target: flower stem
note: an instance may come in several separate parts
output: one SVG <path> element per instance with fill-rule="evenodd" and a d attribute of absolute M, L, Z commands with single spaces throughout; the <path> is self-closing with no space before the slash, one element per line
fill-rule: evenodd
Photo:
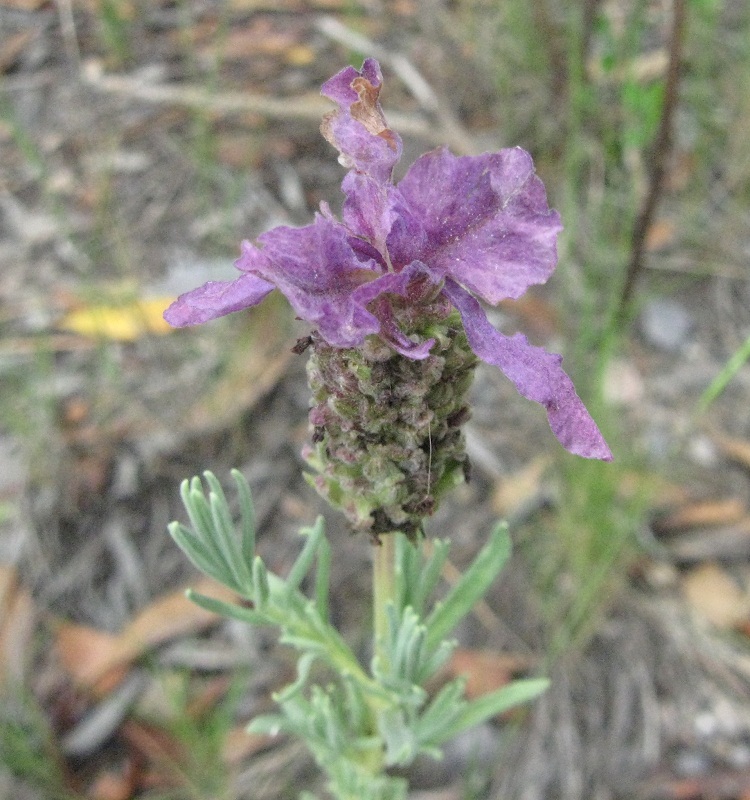
<path fill-rule="evenodd" d="M 381 537 L 379 543 L 373 549 L 373 598 L 375 653 L 382 669 L 387 669 L 389 665 L 387 642 L 388 632 L 388 624 L 386 610 L 386 603 L 395 601 L 395 570 L 396 538 L 399 534 L 395 532 Z"/>

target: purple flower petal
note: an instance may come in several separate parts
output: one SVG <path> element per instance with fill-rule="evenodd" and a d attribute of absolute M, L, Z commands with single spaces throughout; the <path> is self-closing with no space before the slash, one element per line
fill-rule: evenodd
<path fill-rule="evenodd" d="M 323 84 L 321 93 L 338 104 L 339 109 L 326 115 L 321 126 L 322 135 L 341 152 L 339 160 L 343 166 L 371 176 L 381 182 L 389 181 L 394 164 L 401 158 L 402 144 L 400 137 L 388 127 L 378 100 L 383 78 L 378 63 L 373 59 L 366 59 L 360 72 L 349 66 Z"/>
<path fill-rule="evenodd" d="M 403 297 L 410 297 L 410 290 L 415 284 L 419 284 L 421 293 L 426 293 L 422 285 L 426 283 L 437 287 L 442 281 L 437 277 L 423 264 L 415 261 L 400 272 L 393 272 L 385 273 L 371 281 L 358 287 L 353 294 L 357 301 L 362 304 L 367 304 L 384 293 L 399 295 Z"/>
<path fill-rule="evenodd" d="M 342 183 L 342 189 L 347 196 L 343 206 L 343 222 L 356 235 L 365 239 L 373 245 L 381 255 L 382 261 L 386 252 L 386 239 L 397 217 L 397 212 L 392 199 L 394 189 L 392 184 L 378 181 L 355 171 L 350 171 L 345 177 Z"/>
<path fill-rule="evenodd" d="M 273 284 L 253 275 L 247 274 L 229 282 L 210 281 L 202 286 L 180 296 L 164 313 L 164 319 L 172 326 L 181 327 L 199 324 L 218 317 L 253 306 L 259 303 L 275 288 Z"/>
<path fill-rule="evenodd" d="M 551 429 L 565 449 L 577 455 L 608 461 L 612 460 L 612 453 L 576 392 L 571 380 L 561 368 L 562 357 L 529 344 L 525 336 L 518 334 L 508 337 L 500 333 L 490 324 L 477 300 L 450 279 L 446 279 L 444 291 L 460 312 L 469 343 L 476 355 L 484 361 L 500 368 L 515 385 L 521 395 L 545 406 Z"/>
<path fill-rule="evenodd" d="M 391 306 L 383 296 L 389 294 L 409 297 L 416 291 L 425 294 L 427 285 L 437 286 L 440 282 L 422 263 L 415 262 L 398 273 L 387 273 L 355 290 L 353 298 L 363 305 L 379 300 L 373 304 L 373 310 L 380 323 L 379 335 L 397 352 L 414 360 L 421 360 L 427 357 L 435 339 L 429 339 L 422 342 L 415 342 L 405 336 L 398 327 Z"/>
<path fill-rule="evenodd" d="M 422 342 L 414 342 L 406 336 L 399 327 L 391 306 L 387 299 L 379 298 L 375 303 L 375 312 L 380 322 L 379 336 L 396 352 L 413 360 L 422 360 L 428 357 L 431 349 L 435 342 L 433 337 Z"/>
<path fill-rule="evenodd" d="M 456 157 L 443 147 L 424 155 L 413 164 L 396 189 L 404 200 L 399 223 L 393 227 L 387 243 L 395 261 L 402 264 L 418 258 L 442 276 L 449 276 L 494 305 L 502 299 L 520 297 L 531 285 L 546 282 L 557 263 L 556 238 L 561 228 L 559 215 L 548 207 L 543 183 L 535 174 L 531 157 L 520 148 L 507 149 L 489 155 Z"/>
<path fill-rule="evenodd" d="M 263 247 L 261 251 L 248 245 L 237 263 L 238 269 L 252 269 L 258 276 L 274 284 L 286 297 L 299 316 L 319 328 L 321 335 L 334 347 L 354 347 L 361 343 L 366 335 L 378 332 L 379 324 L 374 315 L 364 308 L 365 303 L 358 299 L 357 289 L 372 282 L 380 273 L 380 267 L 375 261 L 354 250 L 350 243 L 351 234 L 346 227 L 328 218 L 317 216 L 314 224 L 299 228 L 280 226 L 260 236 L 258 240 Z"/>

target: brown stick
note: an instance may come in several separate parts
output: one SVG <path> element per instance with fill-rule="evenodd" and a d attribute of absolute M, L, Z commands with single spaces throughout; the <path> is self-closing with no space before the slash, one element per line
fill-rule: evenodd
<path fill-rule="evenodd" d="M 602 0 L 583 0 L 582 34 L 581 39 L 581 62 L 584 66 L 588 63 L 590 52 L 590 48 L 596 19 Z"/>
<path fill-rule="evenodd" d="M 664 177 L 673 142 L 673 120 L 678 98 L 678 90 L 681 71 L 681 63 L 687 12 L 686 7 L 686 0 L 673 0 L 672 25 L 669 49 L 669 60 L 662 111 L 659 127 L 651 152 L 648 165 L 648 189 L 634 226 L 631 242 L 631 257 L 628 265 L 618 308 L 618 319 L 622 320 L 628 310 L 638 278 L 643 269 L 644 263 L 646 236 L 652 222 L 655 210 L 664 188 Z"/>

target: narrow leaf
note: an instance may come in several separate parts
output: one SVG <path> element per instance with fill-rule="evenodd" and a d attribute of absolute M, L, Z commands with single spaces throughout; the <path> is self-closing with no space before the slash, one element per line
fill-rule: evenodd
<path fill-rule="evenodd" d="M 202 484 L 199 477 L 193 477 L 190 482 L 186 480 L 182 482 L 180 491 L 183 503 L 185 507 L 195 535 L 211 553 L 216 562 L 223 565 L 225 561 L 223 553 L 217 545 L 213 532 L 213 524 L 209 507 L 203 492 Z"/>
<path fill-rule="evenodd" d="M 247 592 L 251 584 L 251 580 L 248 568 L 243 564 L 233 524 L 226 501 L 223 496 L 218 496 L 212 491 L 209 496 L 209 504 L 211 512 L 213 528 L 213 538 L 222 553 L 224 562 L 234 577 L 236 584 L 241 587 L 243 592 Z"/>
<path fill-rule="evenodd" d="M 323 535 L 322 519 L 320 517 L 314 527 L 302 529 L 300 533 L 306 536 L 306 541 L 300 553 L 289 572 L 286 581 L 287 591 L 291 593 L 299 588 L 303 580 L 310 570 L 318 550 L 320 540 Z"/>
<path fill-rule="evenodd" d="M 205 470 L 204 476 L 209 488 L 208 498 L 213 526 L 217 541 L 223 552 L 228 563 L 237 574 L 238 582 L 242 583 L 241 571 L 236 567 L 241 563 L 241 558 L 234 525 L 226 498 L 220 483 L 213 473 Z"/>
<path fill-rule="evenodd" d="M 418 546 L 413 544 L 402 534 L 397 534 L 395 564 L 396 568 L 395 581 L 394 601 L 399 614 L 408 605 L 413 605 L 412 592 L 418 581 L 421 556 Z"/>
<path fill-rule="evenodd" d="M 237 487 L 240 511 L 240 518 L 242 541 L 241 549 L 244 563 L 250 566 L 255 555 L 256 539 L 256 533 L 255 529 L 256 523 L 255 510 L 249 486 L 243 474 L 234 468 L 231 473 Z"/>
<path fill-rule="evenodd" d="M 415 677 L 415 681 L 420 684 L 424 683 L 436 673 L 449 659 L 457 644 L 456 640 L 444 640 L 435 650 L 431 652 L 430 657 L 425 657 L 420 670 Z"/>
<path fill-rule="evenodd" d="M 246 732 L 254 734 L 266 734 L 274 737 L 283 732 L 290 733 L 296 732 L 288 720 L 283 716 L 279 714 L 269 714 L 256 717 L 246 726 Z"/>
<path fill-rule="evenodd" d="M 253 561 L 252 566 L 253 599 L 257 608 L 261 611 L 268 600 L 270 592 L 269 586 L 268 573 L 265 564 L 260 556 L 256 556 Z"/>
<path fill-rule="evenodd" d="M 743 366 L 750 358 L 750 335 L 745 341 L 726 363 L 718 375 L 700 397 L 696 409 L 697 413 L 701 414 L 705 412 L 710 406 L 725 390 L 727 386 Z"/>
<path fill-rule="evenodd" d="M 168 524 L 168 530 L 173 539 L 197 569 L 209 575 L 232 589 L 239 590 L 239 587 L 235 585 L 232 574 L 227 571 L 223 564 L 218 561 L 210 550 L 189 529 L 177 522 Z"/>
<path fill-rule="evenodd" d="M 478 698 L 466 704 L 465 708 L 458 714 L 454 721 L 445 728 L 433 743 L 438 744 L 446 741 L 467 729 L 476 726 L 497 715 L 537 697 L 549 687 L 549 679 L 525 679 L 516 681 L 496 691 Z"/>
<path fill-rule="evenodd" d="M 327 539 L 324 535 L 319 542 L 315 589 L 315 603 L 316 609 L 321 620 L 327 624 L 329 621 L 329 596 L 330 574 L 331 550 Z M 323 518 L 319 517 L 320 524 L 323 525 Z"/>
<path fill-rule="evenodd" d="M 315 653 L 327 663 L 331 663 L 331 657 L 324 643 L 319 640 L 301 634 L 282 632 L 279 639 L 280 643 L 288 645 L 300 651 L 306 652 Z"/>
<path fill-rule="evenodd" d="M 227 603 L 193 591 L 189 590 L 186 595 L 190 600 L 206 610 L 229 618 L 236 619 L 245 623 L 263 625 L 270 625 L 274 623 L 263 614 L 259 613 L 253 609 L 246 608 L 232 603 Z"/>
<path fill-rule="evenodd" d="M 367 719 L 369 710 L 363 696 L 362 690 L 354 678 L 350 675 L 342 676 L 342 681 L 346 696 L 346 710 L 350 728 L 354 731 L 363 730 Z"/>
<path fill-rule="evenodd" d="M 511 545 L 506 523 L 496 525 L 490 539 L 458 582 L 449 592 L 442 602 L 436 605 L 426 621 L 428 629 L 428 649 L 432 650 L 446 637 L 484 594 L 500 572 L 510 555 Z"/>
<path fill-rule="evenodd" d="M 406 653 L 406 659 L 403 672 L 405 678 L 414 683 L 418 682 L 418 677 L 424 654 L 424 647 L 426 639 L 426 628 L 422 625 L 418 625 L 415 629 Z"/>
<path fill-rule="evenodd" d="M 313 663 L 317 655 L 309 652 L 301 656 L 298 662 L 297 669 L 298 675 L 296 680 L 279 692 L 273 694 L 273 698 L 275 702 L 282 703 L 289 701 L 295 695 L 301 691 L 307 681 Z"/>
<path fill-rule="evenodd" d="M 432 552 L 427 562 L 423 567 L 413 593 L 412 605 L 420 616 L 424 615 L 426 602 L 436 587 L 449 552 L 450 544 L 448 540 L 433 540 L 432 545 Z"/>
<path fill-rule="evenodd" d="M 404 766 L 409 764 L 417 754 L 417 745 L 412 728 L 405 719 L 403 714 L 400 710 L 393 708 L 382 712 L 378 717 L 378 728 L 386 747 L 385 761 L 388 766 Z"/>
<path fill-rule="evenodd" d="M 466 680 L 459 678 L 450 682 L 441 689 L 429 705 L 422 713 L 417 722 L 416 727 L 417 735 L 421 743 L 429 743 L 436 742 L 439 735 L 457 716 L 457 711 L 466 705 L 463 695 Z"/>

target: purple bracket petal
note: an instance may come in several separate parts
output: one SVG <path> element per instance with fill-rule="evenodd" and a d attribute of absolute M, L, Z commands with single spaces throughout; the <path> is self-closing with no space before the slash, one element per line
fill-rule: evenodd
<path fill-rule="evenodd" d="M 497 331 L 489 322 L 478 301 L 450 279 L 446 279 L 444 291 L 461 314 L 469 344 L 480 359 L 499 368 L 515 385 L 521 395 L 545 406 L 551 430 L 566 450 L 580 456 L 608 461 L 612 460 L 612 454 L 599 430 L 577 394 L 571 380 L 561 368 L 562 357 L 529 344 L 525 336 L 519 333 L 510 338 Z"/>
<path fill-rule="evenodd" d="M 390 304 L 385 300 L 378 302 L 384 295 L 391 294 L 408 298 L 417 286 L 419 293 L 425 293 L 425 284 L 436 286 L 441 282 L 427 267 L 419 262 L 414 262 L 398 273 L 387 273 L 355 290 L 352 297 L 362 305 L 372 303 L 373 310 L 380 323 L 379 335 L 398 353 L 414 360 L 421 360 L 427 358 L 435 340 L 430 338 L 422 342 L 413 342 L 399 329 Z"/>
<path fill-rule="evenodd" d="M 383 258 L 386 251 L 386 239 L 396 218 L 397 212 L 393 197 L 394 188 L 391 183 L 379 181 L 353 170 L 343 178 L 342 187 L 346 197 L 343 207 L 343 222 L 354 234 L 366 240 L 374 246 Z"/>
<path fill-rule="evenodd" d="M 253 258 L 252 267 L 260 277 L 273 283 L 285 296 L 299 317 L 318 327 L 321 334 L 333 347 L 353 347 L 361 344 L 365 336 L 378 331 L 379 323 L 357 298 L 357 291 L 369 284 L 381 274 L 381 267 L 376 261 L 352 248 L 350 231 L 340 223 L 318 215 L 313 224 L 299 228 L 280 226 L 261 235 L 257 240 L 262 246 L 263 261 Z"/>
<path fill-rule="evenodd" d="M 384 341 L 396 352 L 413 360 L 422 360 L 427 358 L 436 340 L 432 338 L 419 342 L 414 342 L 403 333 L 399 327 L 391 306 L 387 299 L 381 297 L 374 303 L 374 311 L 380 323 L 379 337 Z"/>
<path fill-rule="evenodd" d="M 397 187 L 403 202 L 407 224 L 394 225 L 388 244 L 396 263 L 405 263 L 419 257 L 440 275 L 451 277 L 493 305 L 502 299 L 519 297 L 532 285 L 546 282 L 557 264 L 556 237 L 562 228 L 558 213 L 548 207 L 543 183 L 535 174 L 531 156 L 519 147 L 483 155 L 456 157 L 443 147 L 422 156 L 414 163 Z"/>
<path fill-rule="evenodd" d="M 389 181 L 393 166 L 401 158 L 402 142 L 397 133 L 388 127 L 378 99 L 382 82 L 382 76 L 378 62 L 368 58 L 364 63 L 361 72 L 349 66 L 323 84 L 321 93 L 338 104 L 339 108 L 325 116 L 321 128 L 321 133 L 341 153 L 339 161 L 343 166 L 371 176 L 381 182 Z"/>
<path fill-rule="evenodd" d="M 275 288 L 273 284 L 253 275 L 245 274 L 230 282 L 211 281 L 191 291 L 181 295 L 164 313 L 164 319 L 173 327 L 182 327 L 199 324 L 258 304 Z"/>

